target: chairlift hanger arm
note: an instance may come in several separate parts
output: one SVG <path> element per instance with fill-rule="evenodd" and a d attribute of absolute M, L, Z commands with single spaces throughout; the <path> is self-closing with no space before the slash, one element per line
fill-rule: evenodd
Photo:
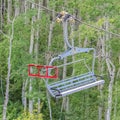
<path fill-rule="evenodd" d="M 64 41 L 66 44 L 68 48 L 73 48 L 73 46 L 69 43 L 68 36 L 68 24 L 67 20 L 65 21 L 63 21 L 63 29 Z"/>
<path fill-rule="evenodd" d="M 70 21 L 71 22 L 72 21 L 73 23 L 74 20 L 72 16 L 66 12 L 64 11 L 60 12 L 57 16 L 56 21 L 58 22 L 62 22 L 63 26 L 63 31 L 64 41 L 66 44 L 68 48 L 69 49 L 75 47 L 73 46 L 69 43 L 68 36 L 68 22 Z"/>

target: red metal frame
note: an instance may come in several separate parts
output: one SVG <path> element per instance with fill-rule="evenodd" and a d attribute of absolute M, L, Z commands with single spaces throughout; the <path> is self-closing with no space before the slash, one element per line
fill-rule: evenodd
<path fill-rule="evenodd" d="M 33 64 L 29 64 L 28 67 L 28 76 L 36 77 L 43 78 L 51 78 L 55 79 L 58 78 L 58 68 L 56 66 L 52 66 L 40 65 Z M 48 72 L 49 68 L 50 69 L 54 70 L 55 74 L 53 75 L 49 75 Z M 31 72 L 33 67 L 37 68 L 37 73 L 33 73 Z M 42 74 L 40 73 L 41 69 L 45 69 L 46 73 L 44 74 Z"/>

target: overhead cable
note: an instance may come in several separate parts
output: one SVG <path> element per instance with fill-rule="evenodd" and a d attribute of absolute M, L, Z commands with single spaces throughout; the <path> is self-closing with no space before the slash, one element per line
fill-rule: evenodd
<path fill-rule="evenodd" d="M 109 31 L 105 30 L 106 29 L 99 28 L 90 24 L 87 23 L 79 19 L 72 15 L 71 15 L 74 19 L 80 23 L 81 23 L 92 28 L 96 29 L 100 31 L 103 31 L 110 34 L 114 35 L 118 37 L 120 37 L 120 34 Z M 41 7 L 41 8 L 49 11 L 50 12 L 54 12 L 56 14 L 60 13 L 58 12 L 57 12 L 46 7 L 42 5 L 32 2 L 28 0 L 26 0 L 32 4 L 34 4 Z"/>

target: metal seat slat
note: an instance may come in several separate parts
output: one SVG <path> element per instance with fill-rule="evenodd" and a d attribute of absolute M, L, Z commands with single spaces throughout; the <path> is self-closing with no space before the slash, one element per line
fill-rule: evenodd
<path fill-rule="evenodd" d="M 51 86 L 57 83 L 57 84 L 62 82 L 65 81 L 67 82 L 68 81 L 71 79 L 79 77 L 83 77 L 93 75 L 93 73 L 91 72 L 89 72 L 78 76 L 76 76 L 69 78 L 63 79 L 53 83 L 50 83 Z"/>
<path fill-rule="evenodd" d="M 61 91 L 63 88 L 64 90 L 69 88 L 70 87 L 74 87 L 81 86 L 85 84 L 88 84 L 90 82 L 94 82 L 95 80 L 88 78 L 88 79 L 77 81 L 79 82 L 71 83 L 66 85 L 66 84 L 63 86 L 58 87 L 60 86 L 56 87 Z"/>
<path fill-rule="evenodd" d="M 71 83 L 67 85 L 62 86 L 58 86 L 54 89 L 58 89 L 61 93 L 62 92 L 69 89 L 73 89 L 73 88 L 82 86 L 86 84 L 88 84 L 92 82 L 95 82 L 95 79 L 91 79 L 89 78 L 85 80 L 82 80 L 81 82 L 81 80 L 75 83 Z M 52 90 L 54 92 L 56 90 Z M 51 87 L 49 88 L 51 89 Z"/>
<path fill-rule="evenodd" d="M 88 77 L 96 77 L 91 73 L 87 74 L 86 74 L 78 76 L 72 77 L 68 79 L 58 81 L 53 83 L 54 84 L 48 84 L 52 87 L 57 87 L 59 83 L 60 86 L 61 85 L 68 84 L 66 83 L 72 82 L 76 80 L 81 80 L 79 79 L 83 80 Z"/>

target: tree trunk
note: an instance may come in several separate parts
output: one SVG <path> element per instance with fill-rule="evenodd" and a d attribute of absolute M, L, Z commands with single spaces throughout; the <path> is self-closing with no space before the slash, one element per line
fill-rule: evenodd
<path fill-rule="evenodd" d="M 19 0 L 16 0 L 15 3 L 15 17 L 17 17 L 18 16 L 20 11 L 19 5 L 19 3 L 20 5 Z"/>
<path fill-rule="evenodd" d="M 118 68 L 116 76 L 118 79 L 120 76 L 120 67 Z M 120 66 L 120 54 L 118 57 L 118 62 L 119 66 Z"/>
<path fill-rule="evenodd" d="M 33 52 L 34 40 L 34 30 L 35 32 L 33 25 L 35 18 L 33 15 L 31 22 L 31 27 L 32 25 L 31 30 L 31 34 L 30 41 L 29 54 L 31 54 L 31 56 Z M 29 112 L 32 113 L 33 111 L 33 99 L 29 99 Z M 32 86 L 32 78 L 30 78 L 29 85 L 29 94 L 31 94 L 33 89 Z M 33 3 L 32 5 L 32 9 L 35 7 Z M 32 69 L 31 70 L 32 72 Z"/>
<path fill-rule="evenodd" d="M 88 39 L 89 38 L 85 37 L 84 46 L 82 47 L 86 47 L 88 44 Z"/>
<path fill-rule="evenodd" d="M 51 58 L 51 54 L 50 49 L 52 40 L 52 36 L 54 24 L 54 21 L 52 19 L 52 23 L 51 21 L 49 30 L 48 43 L 48 50 L 49 54 L 48 52 L 45 57 L 46 57 L 46 63 L 48 66 L 49 62 L 50 58 Z M 52 112 L 50 100 L 50 96 L 48 92 L 49 91 L 46 91 L 47 93 L 48 104 L 49 108 L 49 112 L 50 120 L 52 120 Z M 54 11 L 52 14 L 52 18 L 54 19 Z"/>
<path fill-rule="evenodd" d="M 12 6 L 11 8 L 12 4 L 12 1 L 10 0 L 8 0 L 8 7 L 7 12 L 8 10 L 7 15 L 7 21 L 9 24 L 10 20 L 10 19 L 12 11 Z"/>
<path fill-rule="evenodd" d="M 29 98 L 29 112 L 32 113 L 33 111 L 33 99 L 31 98 Z M 29 85 L 29 94 L 33 93 L 32 92 L 32 78 L 30 78 Z"/>
<path fill-rule="evenodd" d="M 115 67 L 109 58 L 106 60 L 107 65 L 109 70 L 110 80 L 108 91 L 108 106 L 106 114 L 106 120 L 112 120 L 110 119 L 112 107 L 112 98 L 113 86 L 115 74 Z"/>
<path fill-rule="evenodd" d="M 117 79 L 115 82 L 115 97 L 114 110 L 114 119 L 116 120 L 117 111 L 118 99 L 118 81 L 117 81 L 120 77 L 120 69 L 119 67 L 116 75 L 116 79 Z M 120 56 L 118 56 L 118 64 L 120 67 Z"/>
<path fill-rule="evenodd" d="M 100 35 L 99 38 L 97 46 L 98 50 L 98 70 L 96 70 L 101 72 L 99 72 L 100 76 L 103 76 L 105 68 L 105 59 L 104 61 L 105 57 L 104 59 L 105 53 L 105 42 L 103 38 L 102 39 L 102 35 Z M 102 86 L 99 87 L 100 95 L 100 99 L 101 101 L 99 105 L 98 112 L 99 112 L 98 116 L 98 120 L 102 120 L 102 116 L 103 106 L 103 93 Z"/>
<path fill-rule="evenodd" d="M 6 120 L 7 107 L 9 99 L 9 86 L 10 82 L 11 68 L 11 60 L 12 46 L 12 42 L 14 34 L 14 25 L 15 17 L 12 22 L 12 34 L 10 35 L 9 46 L 9 50 L 8 63 L 8 71 L 6 81 L 6 89 L 4 102 L 3 109 L 3 118 L 1 119 Z"/>
<path fill-rule="evenodd" d="M 39 36 L 40 33 L 39 28 L 38 26 L 36 32 L 36 36 L 35 49 L 35 63 L 38 64 L 38 54 L 39 42 L 38 43 L 40 35 Z M 40 9 L 41 11 L 40 7 L 40 0 L 38 4 L 39 4 L 39 6 L 37 6 L 38 11 L 37 16 L 38 21 L 40 18 Z M 38 109 L 37 107 L 38 113 L 39 115 L 40 111 L 40 107 L 41 101 L 39 97 L 38 100 L 38 107 L 37 105 Z M 39 89 L 38 87 L 39 91 L 38 91 L 40 95 L 40 87 L 39 85 Z"/>
<path fill-rule="evenodd" d="M 43 6 L 47 7 L 48 1 L 49 0 L 43 0 Z"/>
<path fill-rule="evenodd" d="M 109 43 L 108 42 L 109 38 L 109 34 L 107 32 L 106 35 L 106 43 L 107 41 L 106 48 L 106 62 L 109 74 L 110 78 L 110 81 L 108 91 L 108 105 L 106 113 L 106 120 L 110 120 L 111 118 L 112 103 L 112 98 L 113 86 L 115 75 L 115 67 L 111 60 L 110 59 L 110 53 L 108 47 L 109 49 Z M 106 31 L 110 31 L 108 30 L 109 28 L 109 23 L 107 19 L 105 22 L 105 25 Z"/>
<path fill-rule="evenodd" d="M 25 5 L 24 3 L 25 7 L 25 24 L 29 23 L 28 22 L 28 20 L 26 16 L 29 4 L 27 1 L 28 0 L 25 0 Z"/>
<path fill-rule="evenodd" d="M 62 105 L 61 109 L 61 113 L 63 110 L 67 113 L 69 110 L 69 97 L 63 97 Z M 65 79 L 67 71 L 66 65 L 63 67 L 63 79 Z M 64 63 L 62 64 L 66 64 L 67 63 L 67 58 L 64 58 Z M 65 50 L 67 50 L 67 45 L 65 43 L 64 46 Z M 65 120 L 67 120 L 67 116 L 65 116 Z"/>
<path fill-rule="evenodd" d="M 115 92 L 114 90 L 115 95 L 114 108 L 114 116 L 113 114 L 114 120 L 116 120 L 117 111 L 118 99 L 118 83 L 116 79 L 115 84 Z"/>
<path fill-rule="evenodd" d="M 23 81 L 22 90 L 22 103 L 24 107 L 25 112 L 27 109 L 27 101 L 26 94 L 26 90 L 28 83 L 28 79 L 25 80 L 27 81 Z"/>
<path fill-rule="evenodd" d="M 52 40 L 52 36 L 54 24 L 55 22 L 54 23 L 55 16 L 54 9 L 52 13 L 52 18 L 53 18 L 51 23 L 50 24 L 49 32 L 48 41 L 48 50 L 50 53 L 50 49 Z M 46 55 L 48 56 L 46 59 L 46 64 L 50 63 L 49 62 L 49 60 L 51 56 Z"/>
<path fill-rule="evenodd" d="M 3 7 L 3 1 L 1 0 L 0 7 L 0 28 L 2 31 L 3 21 L 3 13 L 4 15 L 3 10 L 4 5 Z"/>
<path fill-rule="evenodd" d="M 25 4 L 26 0 L 19 0 L 20 4 L 20 13 L 24 13 L 25 11 L 25 6 L 26 8 Z"/>
<path fill-rule="evenodd" d="M 26 94 L 26 90 L 28 83 L 28 79 L 27 79 L 23 81 L 22 92 L 22 103 L 24 107 L 25 112 L 27 109 L 27 101 Z M 25 0 L 24 3 L 25 8 L 24 6 L 24 9 L 26 15 L 26 13 L 28 8 L 27 7 L 27 1 Z M 25 15 L 25 23 L 26 24 L 27 24 L 27 20 Z"/>

